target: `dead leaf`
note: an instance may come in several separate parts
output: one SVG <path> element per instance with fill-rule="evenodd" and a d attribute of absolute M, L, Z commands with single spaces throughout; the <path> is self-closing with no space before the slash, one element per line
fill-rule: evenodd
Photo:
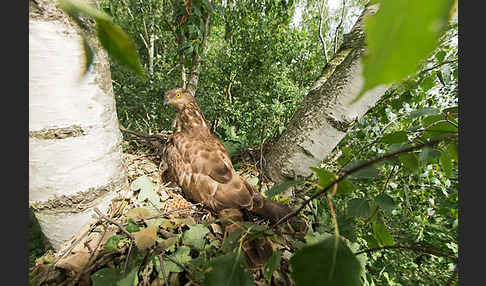
<path fill-rule="evenodd" d="M 156 235 L 157 230 L 156 226 L 150 226 L 138 232 L 137 231 L 134 235 L 136 247 L 140 250 L 144 250 L 149 248 L 153 246 L 154 245 L 157 238 L 157 233 Z"/>
<path fill-rule="evenodd" d="M 211 224 L 210 224 L 212 231 L 215 233 L 223 234 L 221 226 L 217 224 L 213 223 Z"/>
<path fill-rule="evenodd" d="M 146 217 L 150 217 L 152 215 L 151 211 L 145 208 L 138 207 L 140 208 L 134 208 L 127 211 L 126 215 L 127 219 L 131 219 L 130 218 L 134 220 L 145 219 Z"/>
<path fill-rule="evenodd" d="M 90 254 L 86 252 L 80 252 L 68 256 L 62 259 L 58 262 L 57 267 L 72 271 L 79 272 L 82 268 L 87 262 Z"/>
<path fill-rule="evenodd" d="M 173 222 L 169 220 L 166 219 L 162 221 L 159 226 L 166 229 L 171 229 L 175 228 L 175 226 Z"/>
<path fill-rule="evenodd" d="M 177 225 L 175 226 L 185 226 L 183 225 L 191 226 L 196 224 L 196 222 L 194 218 L 190 216 L 182 218 L 177 218 L 172 221 Z"/>
<path fill-rule="evenodd" d="M 169 238 L 164 240 L 158 244 L 158 248 L 159 247 L 164 250 L 170 247 L 176 243 L 178 243 L 177 242 L 179 238 L 177 237 L 171 237 Z"/>

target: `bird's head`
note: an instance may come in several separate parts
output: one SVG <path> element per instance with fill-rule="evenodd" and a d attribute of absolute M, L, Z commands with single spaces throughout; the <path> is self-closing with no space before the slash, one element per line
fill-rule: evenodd
<path fill-rule="evenodd" d="M 188 90 L 181 88 L 176 88 L 170 90 L 166 92 L 164 99 L 164 106 L 168 104 L 169 104 L 173 106 L 178 110 L 182 110 L 186 105 L 196 102 L 193 96 Z"/>

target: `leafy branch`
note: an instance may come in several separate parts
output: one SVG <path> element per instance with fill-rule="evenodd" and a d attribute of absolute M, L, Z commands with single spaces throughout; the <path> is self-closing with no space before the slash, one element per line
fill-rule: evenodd
<path fill-rule="evenodd" d="M 371 166 L 377 163 L 387 159 L 401 154 L 410 152 L 421 149 L 421 148 L 434 145 L 443 141 L 448 140 L 452 138 L 456 138 L 458 136 L 450 136 L 437 139 L 433 140 L 417 145 L 409 147 L 393 152 L 386 154 L 382 156 L 369 161 L 363 163 L 350 169 L 344 171 L 341 176 L 331 182 L 325 187 L 304 201 L 299 208 L 283 217 L 271 226 L 275 227 L 295 216 L 310 202 L 315 199 L 327 193 L 330 188 L 343 180 L 348 176 L 358 171 Z"/>

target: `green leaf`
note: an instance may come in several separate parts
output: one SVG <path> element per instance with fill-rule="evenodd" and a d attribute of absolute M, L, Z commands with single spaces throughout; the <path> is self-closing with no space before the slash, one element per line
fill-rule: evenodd
<path fill-rule="evenodd" d="M 197 249 L 201 250 L 204 246 L 204 242 L 205 242 L 204 238 L 207 233 L 209 233 L 209 229 L 203 225 L 201 224 L 197 224 L 192 226 L 191 226 L 189 230 L 185 231 L 183 235 L 184 244 L 189 246 L 193 246 Z"/>
<path fill-rule="evenodd" d="M 424 133 L 424 138 L 436 138 L 444 136 L 449 136 L 455 134 L 457 134 L 458 130 L 456 126 L 458 121 L 454 118 L 447 118 L 442 113 L 437 115 L 432 115 L 425 117 L 422 121 L 422 127 L 427 130 Z"/>
<path fill-rule="evenodd" d="M 222 141 L 222 143 L 230 156 L 231 160 L 235 159 L 236 156 L 240 154 L 243 148 L 243 144 L 237 141 Z"/>
<path fill-rule="evenodd" d="M 442 63 L 447 53 L 444 51 L 442 50 L 438 52 L 435 56 L 435 57 L 439 63 Z"/>
<path fill-rule="evenodd" d="M 378 220 L 374 222 L 373 227 L 373 232 L 374 236 L 377 241 L 381 246 L 392 245 L 394 244 L 394 240 L 393 238 L 386 228 L 386 227 L 382 221 Z"/>
<path fill-rule="evenodd" d="M 429 146 L 425 146 L 420 153 L 418 157 L 420 161 L 420 162 L 424 163 L 427 162 L 428 159 L 432 157 L 432 153 L 434 149 L 430 148 Z"/>
<path fill-rule="evenodd" d="M 310 169 L 314 171 L 317 175 L 319 180 L 319 184 L 322 188 L 326 187 L 333 181 L 337 178 L 337 176 L 331 172 L 321 168 L 317 168 L 311 167 Z M 338 183 L 336 195 L 346 194 L 350 193 L 357 189 L 356 186 L 349 181 L 347 180 L 342 180 Z"/>
<path fill-rule="evenodd" d="M 417 117 L 430 115 L 439 114 L 440 112 L 440 110 L 436 108 L 426 107 L 424 108 L 412 111 L 407 118 L 410 119 L 417 118 Z"/>
<path fill-rule="evenodd" d="M 192 260 L 191 256 L 189 255 L 190 253 L 190 248 L 187 246 L 182 246 L 177 249 L 177 250 L 171 257 L 178 262 L 183 265 L 187 263 Z M 183 269 L 173 262 L 166 258 L 165 257 L 163 261 L 164 265 L 164 269 L 167 276 L 171 272 L 178 273 L 183 271 Z M 157 258 L 155 261 L 155 266 L 156 270 L 159 274 L 160 279 L 164 277 L 162 273 L 160 264 L 160 260 Z"/>
<path fill-rule="evenodd" d="M 363 270 L 357 258 L 342 239 L 338 239 L 336 244 L 336 237 L 332 236 L 319 243 L 310 246 L 306 246 L 296 251 L 294 255 L 290 258 L 290 262 L 292 270 L 291 276 L 294 281 L 296 286 L 305 285 L 328 285 L 351 286 L 361 286 L 360 276 Z"/>
<path fill-rule="evenodd" d="M 357 187 L 351 182 L 345 179 L 338 183 L 338 187 L 337 190 L 336 195 L 342 195 L 351 193 L 357 189 Z"/>
<path fill-rule="evenodd" d="M 93 282 L 93 286 L 109 286 L 113 285 L 113 286 L 117 285 L 117 281 L 119 281 L 122 277 L 122 276 L 119 269 L 111 268 L 102 268 L 91 275 L 91 281 Z"/>
<path fill-rule="evenodd" d="M 337 176 L 333 174 L 333 173 L 321 168 L 310 167 L 310 169 L 314 171 L 317 174 L 318 178 L 318 184 L 323 188 L 327 186 L 334 180 L 338 177 Z"/>
<path fill-rule="evenodd" d="M 426 2 L 419 0 L 381 0 L 378 13 L 365 19 L 367 51 L 367 55 L 363 59 L 364 69 L 363 74 L 365 82 L 358 99 L 367 91 L 379 85 L 391 83 L 400 80 L 413 73 L 417 70 L 421 61 L 428 57 L 435 47 L 438 39 L 447 23 L 449 13 L 454 0 L 430 0 Z"/>
<path fill-rule="evenodd" d="M 274 271 L 279 268 L 280 264 L 280 262 L 281 254 L 279 249 L 275 250 L 277 251 L 274 251 L 271 257 L 264 267 L 263 272 L 266 279 L 270 282 Z"/>
<path fill-rule="evenodd" d="M 391 213 L 397 206 L 396 204 L 391 197 L 384 193 L 382 193 L 375 198 L 375 202 L 377 205 L 388 213 L 391 214 Z"/>
<path fill-rule="evenodd" d="M 458 129 L 455 126 L 448 122 L 438 122 L 428 128 L 427 129 L 424 133 L 424 137 L 434 139 L 432 138 L 437 138 L 445 136 L 449 136 L 458 133 Z"/>
<path fill-rule="evenodd" d="M 348 215 L 356 217 L 368 217 L 371 213 L 371 211 L 370 206 L 368 201 L 363 199 L 353 199 L 348 202 Z"/>
<path fill-rule="evenodd" d="M 457 143 L 453 142 L 450 142 L 446 147 L 447 152 L 448 151 L 450 158 L 457 161 L 458 159 L 458 148 Z"/>
<path fill-rule="evenodd" d="M 318 243 L 328 238 L 333 237 L 333 235 L 325 232 L 321 233 L 317 232 L 310 232 L 306 234 L 304 238 L 307 245 L 310 245 Z"/>
<path fill-rule="evenodd" d="M 144 75 L 143 69 L 142 69 L 137 51 L 133 42 L 129 36 L 117 25 L 112 20 L 110 16 L 87 5 L 79 1 L 69 0 L 59 0 L 59 7 L 68 13 L 76 22 L 80 22 L 78 15 L 83 14 L 91 17 L 96 21 L 97 27 L 97 35 L 100 42 L 110 56 L 122 63 L 139 75 Z"/>
<path fill-rule="evenodd" d="M 138 232 L 140 229 L 138 225 L 132 220 L 134 219 L 128 219 L 128 225 L 126 227 L 127 231 L 131 233 Z"/>
<path fill-rule="evenodd" d="M 355 172 L 350 175 L 351 176 L 358 179 L 368 179 L 377 177 L 380 173 L 381 172 L 372 165 L 361 169 Z M 352 162 L 346 168 L 346 170 L 349 170 L 366 162 L 367 161 L 361 160 L 357 160 Z"/>
<path fill-rule="evenodd" d="M 138 270 L 144 258 L 144 254 L 137 250 L 137 248 L 133 248 L 127 264 L 127 267 L 126 272 L 117 283 L 116 285 L 119 286 L 134 286 L 138 285 Z"/>
<path fill-rule="evenodd" d="M 122 235 L 113 235 L 113 236 L 109 238 L 106 242 L 104 246 L 105 250 L 110 251 L 119 251 L 118 244 L 120 240 L 121 236 Z"/>
<path fill-rule="evenodd" d="M 439 160 L 441 167 L 444 172 L 446 177 L 450 178 L 452 174 L 452 164 L 451 159 L 447 151 L 443 151 L 440 155 Z"/>
<path fill-rule="evenodd" d="M 434 87 L 435 83 L 435 73 L 432 73 L 431 75 L 427 77 L 422 81 L 421 85 L 420 85 L 423 91 L 425 92 L 429 90 L 433 87 Z"/>
<path fill-rule="evenodd" d="M 411 172 L 413 173 L 414 172 L 418 171 L 419 167 L 419 161 L 417 157 L 418 156 L 413 153 L 404 153 L 399 155 L 399 160 L 403 165 L 403 166 Z"/>
<path fill-rule="evenodd" d="M 278 185 L 276 185 L 274 186 L 265 192 L 265 195 L 269 198 L 270 198 L 283 192 L 289 188 L 295 185 L 297 185 L 302 183 L 305 181 L 285 181 Z"/>
<path fill-rule="evenodd" d="M 396 144 L 406 142 L 408 142 L 408 137 L 406 132 L 404 131 L 397 131 L 399 132 L 394 132 L 386 135 L 381 139 L 384 143 L 391 144 Z"/>
<path fill-rule="evenodd" d="M 442 110 L 443 113 L 448 114 L 457 118 L 459 114 L 459 110 L 458 106 L 454 106 L 452 107 L 446 108 Z"/>
<path fill-rule="evenodd" d="M 219 256 L 211 260 L 210 265 L 210 271 L 206 273 L 203 283 L 203 285 L 211 286 L 228 285 L 243 286 L 241 285 L 250 286 L 254 286 L 254 281 L 253 277 L 247 270 L 247 265 L 245 260 L 242 255 L 232 252 L 223 256 Z"/>

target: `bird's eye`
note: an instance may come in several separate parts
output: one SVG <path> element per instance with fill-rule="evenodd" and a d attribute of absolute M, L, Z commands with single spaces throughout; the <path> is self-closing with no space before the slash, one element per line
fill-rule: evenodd
<path fill-rule="evenodd" d="M 182 95 L 180 93 L 176 93 L 176 97 L 178 98 Z"/>

